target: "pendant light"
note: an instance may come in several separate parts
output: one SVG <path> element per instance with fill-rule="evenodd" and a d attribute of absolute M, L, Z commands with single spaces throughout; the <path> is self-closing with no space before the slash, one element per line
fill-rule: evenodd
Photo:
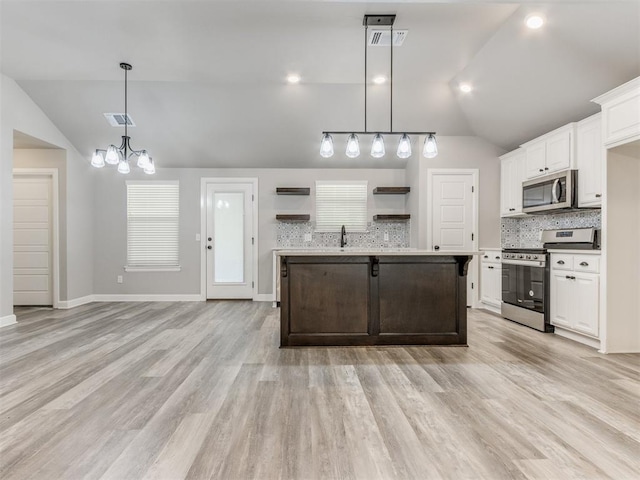
<path fill-rule="evenodd" d="M 360 151 L 358 137 L 357 135 L 352 133 L 348 138 L 346 152 L 347 157 L 351 158 L 355 158 L 360 155 Z"/>
<path fill-rule="evenodd" d="M 323 131 L 320 149 L 320 155 L 325 158 L 331 157 L 334 152 L 332 135 L 348 135 L 346 154 L 348 158 L 355 158 L 359 156 L 360 152 L 357 134 L 374 135 L 371 150 L 371 157 L 380 158 L 386 154 L 383 135 L 399 135 L 400 137 L 396 153 L 398 158 L 405 159 L 412 155 L 411 140 L 409 135 L 427 136 L 423 150 L 423 155 L 428 158 L 434 158 L 437 154 L 437 147 L 435 139 L 435 132 L 394 132 L 393 127 L 393 52 L 394 34 L 393 27 L 396 15 L 365 15 L 363 21 L 365 29 L 364 82 L 364 131 Z M 369 25 L 380 27 L 389 27 L 390 31 L 390 99 L 389 120 L 390 130 L 386 132 L 371 132 L 367 130 L 367 84 L 368 80 L 367 57 L 368 29 Z"/>
<path fill-rule="evenodd" d="M 117 171 L 123 174 L 128 174 L 130 170 L 129 160 L 134 156 L 138 157 L 136 165 L 144 170 L 145 173 L 150 174 L 155 173 L 155 168 L 148 154 L 147 150 L 134 150 L 130 144 L 130 138 L 128 135 L 128 125 L 130 121 L 128 115 L 127 109 L 128 91 L 127 72 L 132 70 L 132 65 L 122 62 L 119 67 L 124 70 L 125 74 L 124 91 L 125 91 L 124 100 L 125 105 L 124 118 L 124 123 L 125 133 L 122 137 L 121 145 L 117 147 L 113 144 L 108 146 L 106 150 L 102 149 L 96 149 L 92 156 L 91 165 L 97 168 L 102 168 L 106 164 L 113 165 L 117 165 Z"/>
<path fill-rule="evenodd" d="M 405 159 L 410 157 L 412 153 L 411 143 L 410 138 L 405 132 L 401 138 L 398 144 L 397 152 L 397 156 L 402 159 Z"/>
<path fill-rule="evenodd" d="M 332 136 L 325 133 L 322 139 L 320 149 L 320 155 L 325 158 L 329 158 L 329 157 L 333 156 L 334 152 Z"/>
<path fill-rule="evenodd" d="M 424 157 L 429 158 L 433 158 L 437 156 L 438 152 L 437 146 L 436 139 L 434 134 L 429 134 L 425 140 L 423 149 L 423 153 Z"/>
<path fill-rule="evenodd" d="M 371 156 L 375 158 L 382 158 L 385 154 L 385 149 L 383 137 L 379 133 L 375 135 L 372 143 L 371 152 Z"/>

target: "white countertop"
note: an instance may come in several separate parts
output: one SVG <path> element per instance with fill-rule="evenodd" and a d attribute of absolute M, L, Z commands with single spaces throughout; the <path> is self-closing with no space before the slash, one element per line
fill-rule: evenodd
<path fill-rule="evenodd" d="M 502 248 L 486 247 L 482 247 L 478 250 L 483 251 L 502 251 Z"/>
<path fill-rule="evenodd" d="M 354 249 L 344 248 L 345 249 L 336 248 L 328 249 L 301 249 L 275 250 L 276 255 L 283 256 L 464 256 L 481 255 L 480 251 L 441 251 L 410 249 L 369 249 L 371 250 L 352 248 Z"/>
<path fill-rule="evenodd" d="M 592 250 L 570 249 L 548 249 L 548 252 L 554 254 L 578 254 L 595 255 L 599 255 L 601 254 L 601 250 Z"/>

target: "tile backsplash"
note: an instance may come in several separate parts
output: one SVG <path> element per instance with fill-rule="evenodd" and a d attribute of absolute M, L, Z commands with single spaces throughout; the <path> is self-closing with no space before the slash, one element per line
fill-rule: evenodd
<path fill-rule="evenodd" d="M 522 218 L 501 218 L 501 242 L 502 248 L 539 248 L 543 246 L 540 240 L 542 230 L 569 228 L 585 228 L 590 227 L 601 228 L 601 210 L 594 210 L 574 211 L 570 212 L 544 215 L 532 215 Z"/>
<path fill-rule="evenodd" d="M 366 232 L 347 232 L 347 246 L 367 249 L 394 248 L 408 248 L 410 244 L 410 221 L 405 222 L 368 222 Z M 276 244 L 278 248 L 328 248 L 340 246 L 340 232 L 315 232 L 315 224 L 311 222 L 278 222 L 277 227 L 277 237 Z M 311 241 L 305 241 L 305 235 L 311 235 Z M 385 240 L 385 233 L 388 233 L 388 240 Z"/>

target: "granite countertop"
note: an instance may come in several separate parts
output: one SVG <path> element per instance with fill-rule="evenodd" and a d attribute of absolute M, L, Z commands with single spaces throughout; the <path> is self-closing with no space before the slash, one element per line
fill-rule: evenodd
<path fill-rule="evenodd" d="M 577 254 L 596 255 L 600 255 L 602 250 L 584 249 L 548 249 L 548 253 L 563 254 Z"/>

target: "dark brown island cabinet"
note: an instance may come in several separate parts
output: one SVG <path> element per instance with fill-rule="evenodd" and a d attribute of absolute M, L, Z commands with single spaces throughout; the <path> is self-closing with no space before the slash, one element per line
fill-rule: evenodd
<path fill-rule="evenodd" d="M 426 345 L 444 345 L 467 346 L 466 276 L 468 263 L 476 252 L 414 252 L 410 254 L 359 254 L 345 252 L 338 254 L 314 253 L 280 252 L 280 269 L 281 347 L 304 346 Z"/>

